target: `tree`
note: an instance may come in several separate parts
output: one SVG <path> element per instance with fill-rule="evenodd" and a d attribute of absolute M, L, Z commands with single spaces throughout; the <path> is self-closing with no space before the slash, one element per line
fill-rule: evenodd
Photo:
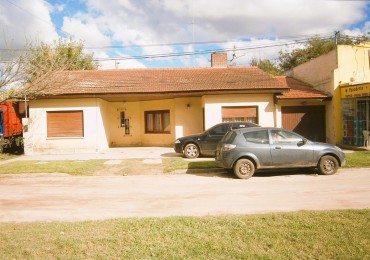
<path fill-rule="evenodd" d="M 353 44 L 357 44 L 361 42 L 368 41 L 370 37 L 364 36 L 353 38 L 348 36 L 342 35 L 338 31 L 335 38 L 326 38 L 314 37 L 308 40 L 304 47 L 302 48 L 295 49 L 291 51 L 279 51 L 279 60 L 278 64 L 279 70 L 283 72 L 291 69 L 301 64 L 334 50 L 337 44 L 349 45 Z"/>
<path fill-rule="evenodd" d="M 99 68 L 97 63 L 93 61 L 93 55 L 83 53 L 83 43 L 60 39 L 52 44 L 47 44 L 42 42 L 38 45 L 29 44 L 25 51 L 15 59 L 1 67 L 1 74 L 0 87 L 2 91 L 0 100 L 27 96 L 28 98 L 32 98 L 45 88 L 52 87 L 56 87 L 54 83 L 59 82 L 70 83 L 67 78 L 61 80 L 63 74 L 55 72 L 67 70 L 91 70 Z M 22 87 L 10 88 L 8 87 L 16 83 L 21 83 Z M 59 78 L 54 77 L 50 75 L 59 75 Z"/>
<path fill-rule="evenodd" d="M 352 37 L 340 34 L 341 33 L 337 32 L 334 37 L 328 38 L 321 38 L 317 36 L 310 38 L 307 42 L 302 48 L 298 48 L 291 50 L 280 51 L 277 64 L 267 59 L 261 59 L 253 58 L 251 62 L 251 66 L 256 66 L 268 73 L 275 76 L 281 74 L 286 71 L 290 70 L 295 67 L 310 60 L 320 56 L 329 52 L 335 49 L 337 44 L 347 45 L 358 44 L 362 42 L 369 41 L 370 37 L 365 35 L 357 37 Z"/>
<path fill-rule="evenodd" d="M 253 58 L 252 59 L 250 66 L 255 66 L 261 69 L 269 74 L 273 76 L 276 76 L 281 74 L 281 72 L 278 66 L 267 59 Z"/>

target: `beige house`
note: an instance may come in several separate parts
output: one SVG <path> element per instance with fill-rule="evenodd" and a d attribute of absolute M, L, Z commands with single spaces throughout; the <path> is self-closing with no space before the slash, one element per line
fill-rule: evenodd
<path fill-rule="evenodd" d="M 333 101 L 326 104 L 326 120 L 327 125 L 326 129 L 327 141 L 331 143 L 355 146 L 360 146 L 369 145 L 369 142 L 364 143 L 369 137 L 369 133 L 364 131 L 370 131 L 370 72 L 369 68 L 370 60 L 369 56 L 370 50 L 370 43 L 365 43 L 358 45 L 340 45 L 334 50 L 327 54 L 312 60 L 293 69 L 289 75 L 311 85 L 316 89 L 332 95 Z"/>
<path fill-rule="evenodd" d="M 228 67 L 225 53 L 212 54 L 212 68 L 166 69 L 138 69 L 116 70 L 72 71 L 57 73 L 53 76 L 62 79 L 61 83 L 43 90 L 36 99 L 29 101 L 29 118 L 24 121 L 28 130 L 24 134 L 25 154 L 52 153 L 87 153 L 104 151 L 110 147 L 145 146 L 173 146 L 175 138 L 200 132 L 218 123 L 225 121 L 251 121 L 263 126 L 284 126 L 284 107 L 299 108 L 304 102 L 306 107 L 325 106 L 331 100 L 330 96 L 300 81 L 286 77 L 274 78 L 255 67 Z M 295 109 L 287 109 L 289 115 L 294 114 Z M 294 123 L 290 128 L 294 129 Z"/>

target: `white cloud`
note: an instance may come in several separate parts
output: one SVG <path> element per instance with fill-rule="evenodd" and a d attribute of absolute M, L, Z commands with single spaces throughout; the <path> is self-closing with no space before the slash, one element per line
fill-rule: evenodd
<path fill-rule="evenodd" d="M 41 0 L 27 1 L 29 0 L 15 0 L 10 2 L 4 0 L 0 5 L 0 35 L 2 39 L 0 42 L 0 47 L 13 48 L 20 48 L 24 47 L 26 42 L 36 42 L 38 41 L 51 42 L 58 37 L 54 26 L 52 23 L 50 13 L 50 6 L 45 1 Z"/>
<path fill-rule="evenodd" d="M 110 38 L 105 34 L 104 35 L 104 30 L 100 29 L 98 23 L 92 19 L 88 18 L 86 19 L 78 15 L 79 16 L 73 17 L 66 17 L 64 18 L 62 30 L 67 33 L 75 39 L 83 40 L 85 42 L 85 46 L 92 47 L 110 46 L 111 42 Z"/>
<path fill-rule="evenodd" d="M 365 35 L 370 36 L 370 21 L 363 23 L 363 26 L 351 29 L 347 29 L 342 32 L 346 35 L 357 37 L 355 36 Z"/>
<path fill-rule="evenodd" d="M 365 23 L 367 1 L 279 0 L 250 0 L 246 1 L 232 0 L 107 0 L 66 1 L 50 0 L 49 4 L 43 0 L 12 0 L 13 5 L 4 0 L 0 5 L 0 19 L 1 33 L 5 33 L 16 47 L 23 46 L 25 36 L 48 42 L 57 39 L 58 35 L 54 26 L 51 22 L 51 14 L 63 22 L 61 29 L 77 40 L 82 40 L 87 47 L 98 47 L 114 45 L 143 45 L 181 42 L 222 41 L 230 41 L 220 46 L 229 48 L 250 46 L 273 43 L 281 40 L 288 36 L 323 34 L 328 34 L 338 30 L 352 35 L 367 32 L 370 28 L 370 23 Z M 156 47 L 135 48 L 119 49 L 119 54 L 116 50 L 100 49 L 92 50 L 98 58 L 113 56 L 128 56 L 169 53 L 179 49 L 179 47 L 161 45 Z M 249 65 L 250 57 L 273 58 L 277 56 L 280 47 L 249 50 L 238 50 L 235 54 L 239 58 L 233 61 L 238 65 Z M 168 64 L 180 61 L 186 66 L 209 66 L 210 53 L 208 56 L 182 57 L 168 58 L 164 59 Z M 144 66 L 145 60 L 136 61 L 130 60 L 119 64 L 119 66 L 132 66 L 139 67 Z M 114 62 L 104 62 L 109 65 L 101 67 L 115 67 Z M 239 41 L 248 37 L 251 42 Z M 361 29 L 355 24 L 362 21 Z M 186 51 L 189 46 L 181 47 Z"/>

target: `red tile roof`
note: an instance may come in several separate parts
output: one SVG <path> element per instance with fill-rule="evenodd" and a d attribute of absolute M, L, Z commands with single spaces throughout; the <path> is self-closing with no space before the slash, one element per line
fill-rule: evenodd
<path fill-rule="evenodd" d="M 326 99 L 331 97 L 331 95 L 322 92 L 303 82 L 294 78 L 285 76 L 279 76 L 275 77 L 277 79 L 282 83 L 289 87 L 291 89 L 287 92 L 285 92 L 280 95 L 277 96 L 277 99 L 283 100 L 284 99 Z"/>
<path fill-rule="evenodd" d="M 56 84 L 58 87 L 44 89 L 41 94 L 44 95 L 68 95 L 103 94 L 150 94 L 173 93 L 180 93 L 224 91 L 244 91 L 246 90 L 255 92 L 262 91 L 273 93 L 280 93 L 289 89 L 287 85 L 282 83 L 278 80 L 256 67 L 232 67 L 230 68 L 185 68 L 169 69 L 133 69 L 111 70 L 71 71 L 65 71 L 54 74 L 55 79 L 59 77 L 65 84 Z"/>

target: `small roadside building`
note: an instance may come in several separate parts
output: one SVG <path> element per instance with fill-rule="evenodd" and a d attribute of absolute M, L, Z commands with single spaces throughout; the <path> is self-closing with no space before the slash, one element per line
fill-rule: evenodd
<path fill-rule="evenodd" d="M 316 89 L 328 93 L 333 96 L 333 102 L 326 103 L 326 116 L 325 120 L 327 124 L 326 131 L 328 142 L 356 147 L 370 145 L 370 73 L 370 43 L 366 42 L 358 45 L 338 45 L 335 50 L 296 67 L 289 74 L 290 76 L 314 87 Z"/>
<path fill-rule="evenodd" d="M 54 80 L 54 85 L 40 91 L 36 97 L 29 101 L 29 118 L 24 121 L 28 130 L 24 134 L 25 154 L 56 153 L 83 153 L 100 152 L 112 147 L 145 146 L 172 146 L 176 138 L 200 132 L 218 123 L 225 121 L 251 121 L 263 126 L 284 126 L 283 113 L 294 114 L 300 106 L 316 106 L 330 101 L 330 96 L 301 82 L 285 78 L 274 78 L 256 67 L 228 67 L 226 53 L 213 53 L 211 68 L 140 69 L 73 71 L 56 72 L 53 77 L 62 81 Z"/>

